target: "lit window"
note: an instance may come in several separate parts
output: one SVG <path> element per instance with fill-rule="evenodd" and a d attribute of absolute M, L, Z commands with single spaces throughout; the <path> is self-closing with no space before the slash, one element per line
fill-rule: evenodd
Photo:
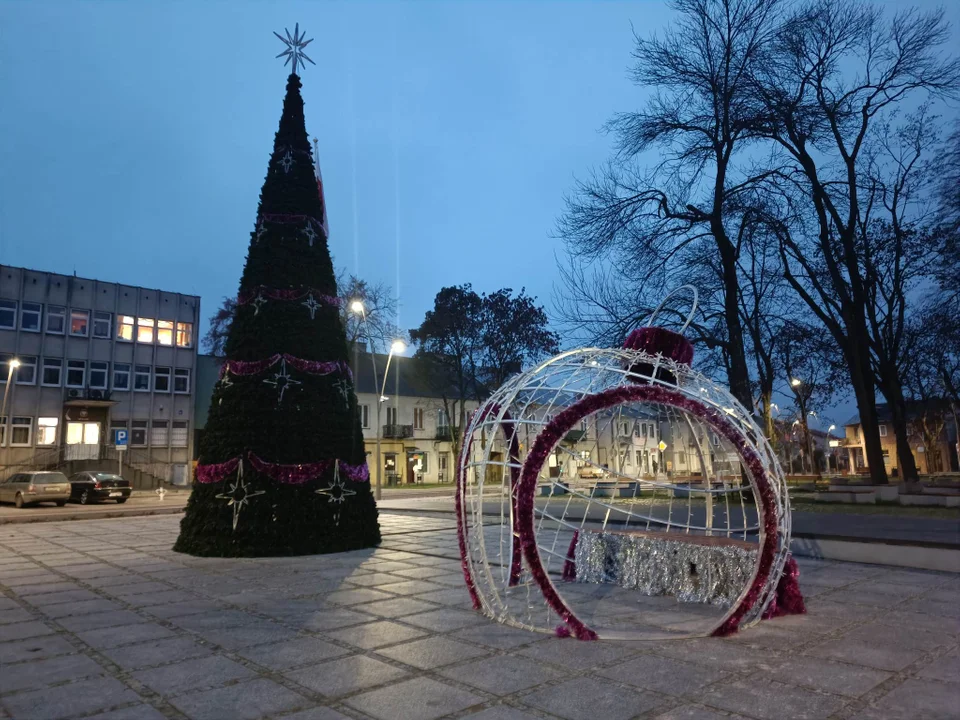
<path fill-rule="evenodd" d="M 360 410 L 361 420 L 361 424 L 362 428 L 369 428 L 369 406 L 365 404 L 359 406 Z"/>
<path fill-rule="evenodd" d="M 56 444 L 58 423 L 60 418 L 54 417 L 39 417 L 37 425 L 37 446 L 50 446 Z"/>
<path fill-rule="evenodd" d="M 886 437 L 887 435 L 887 429 L 886 425 L 879 425 L 879 436 L 882 437 Z"/>
<path fill-rule="evenodd" d="M 104 362 L 96 362 L 92 361 L 90 364 L 89 377 L 89 387 L 95 389 L 107 389 L 108 367 L 108 363 Z"/>
<path fill-rule="evenodd" d="M 93 332 L 93 337 L 108 339 L 111 337 L 112 313 L 98 311 L 94 313 Z"/>
<path fill-rule="evenodd" d="M 143 392 L 150 392 L 150 387 L 151 370 L 150 366 L 144 365 L 135 365 L 134 382 L 134 391 Z"/>
<path fill-rule="evenodd" d="M 38 303 L 27 302 L 23 302 L 21 309 L 21 330 L 31 332 L 39 332 L 41 327 L 42 305 Z"/>
<path fill-rule="evenodd" d="M 154 319 L 137 317 L 137 341 L 140 343 L 154 343 L 154 333 L 155 323 Z"/>
<path fill-rule="evenodd" d="M 89 322 L 90 314 L 88 310 L 81 310 L 71 309 L 70 316 L 70 334 L 74 336 L 79 336 L 84 337 L 88 336 L 89 330 Z"/>
<path fill-rule="evenodd" d="M 11 446 L 31 446 L 32 424 L 32 417 L 18 417 L 14 416 L 12 419 L 11 438 Z"/>
<path fill-rule="evenodd" d="M 63 360 L 59 358 L 43 358 L 42 386 L 60 387 L 62 383 Z"/>
<path fill-rule="evenodd" d="M 0 329 L 16 329 L 16 325 L 17 309 L 18 305 L 17 301 L 11 300 L 0 300 Z"/>
<path fill-rule="evenodd" d="M 174 323 L 171 321 L 159 320 L 157 323 L 157 342 L 161 345 L 172 346 L 173 342 L 173 331 Z"/>
<path fill-rule="evenodd" d="M 154 370 L 154 388 L 155 392 L 170 393 L 171 368 L 167 367 L 156 367 Z"/>
<path fill-rule="evenodd" d="M 46 318 L 46 332 L 50 334 L 64 334 L 66 322 L 66 309 L 61 306 L 49 306 L 48 304 Z"/>
<path fill-rule="evenodd" d="M 38 358 L 34 357 L 19 356 L 20 364 L 16 371 L 16 384 L 21 385 L 34 385 L 36 382 Z M 4 381 L 7 379 L 4 376 Z"/>
<path fill-rule="evenodd" d="M 184 421 L 174 421 L 172 424 L 172 429 L 170 437 L 170 445 L 173 447 L 188 447 L 188 423 Z"/>
<path fill-rule="evenodd" d="M 135 317 L 122 315 L 118 317 L 117 338 L 118 340 L 130 342 L 133 340 L 134 335 Z"/>
<path fill-rule="evenodd" d="M 131 424 L 131 428 L 130 445 L 135 446 L 144 446 L 147 444 L 146 439 L 148 421 L 133 420 Z"/>
<path fill-rule="evenodd" d="M 192 341 L 193 323 L 177 323 L 177 335 L 176 342 L 177 346 L 187 348 L 192 347 Z"/>
<path fill-rule="evenodd" d="M 81 388 L 85 386 L 86 362 L 82 360 L 67 360 L 66 387 Z"/>
<path fill-rule="evenodd" d="M 190 390 L 190 369 L 178 368 L 174 372 L 174 392 L 180 394 L 189 394 Z"/>
<path fill-rule="evenodd" d="M 154 420 L 151 424 L 150 444 L 155 447 L 160 446 L 167 446 L 169 441 L 169 436 L 168 421 L 162 421 Z"/>
<path fill-rule="evenodd" d="M 114 363 L 113 368 L 113 390 L 130 390 L 130 378 L 131 368 L 130 364 L 120 363 Z"/>

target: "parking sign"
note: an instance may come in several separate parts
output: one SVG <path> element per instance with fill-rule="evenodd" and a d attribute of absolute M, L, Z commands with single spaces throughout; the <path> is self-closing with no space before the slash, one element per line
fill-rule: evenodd
<path fill-rule="evenodd" d="M 126 447 L 128 443 L 128 431 L 125 429 L 116 429 L 115 432 L 115 445 L 118 447 Z"/>

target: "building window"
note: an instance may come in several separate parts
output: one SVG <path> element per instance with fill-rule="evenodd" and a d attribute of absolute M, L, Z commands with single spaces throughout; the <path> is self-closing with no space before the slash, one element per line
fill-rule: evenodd
<path fill-rule="evenodd" d="M 42 386 L 60 387 L 62 383 L 63 360 L 59 358 L 43 358 Z"/>
<path fill-rule="evenodd" d="M 414 429 L 422 430 L 424 426 L 424 408 L 414 407 L 414 419 L 413 423 Z"/>
<path fill-rule="evenodd" d="M 17 301 L 11 300 L 0 300 L 0 329 L 16 329 L 16 325 L 17 309 L 18 305 Z"/>
<path fill-rule="evenodd" d="M 111 338 L 112 317 L 111 313 L 108 312 L 94 311 L 93 334 L 94 337 L 107 339 Z"/>
<path fill-rule="evenodd" d="M 32 433 L 32 417 L 20 417 L 14 416 L 12 419 L 11 438 L 10 447 L 23 447 L 31 445 Z"/>
<path fill-rule="evenodd" d="M 139 392 L 150 392 L 150 384 L 151 370 L 150 366 L 144 365 L 136 365 L 135 368 L 133 390 Z"/>
<path fill-rule="evenodd" d="M 130 446 L 146 446 L 147 421 L 142 421 L 134 420 L 131 424 Z"/>
<path fill-rule="evenodd" d="M 151 429 L 150 444 L 154 447 L 164 447 L 168 445 L 169 441 L 169 425 L 168 421 L 162 421 L 154 420 L 151 424 Z"/>
<path fill-rule="evenodd" d="M 581 422 L 581 430 L 584 434 L 582 439 L 586 439 L 589 427 L 589 423 L 588 419 L 583 419 Z"/>
<path fill-rule="evenodd" d="M 448 468 L 448 453 L 438 453 L 438 468 L 440 473 L 445 473 Z"/>
<path fill-rule="evenodd" d="M 87 337 L 89 332 L 89 324 L 90 312 L 87 310 L 81 310 L 71 309 L 70 316 L 70 334 L 73 336 Z"/>
<path fill-rule="evenodd" d="M 134 317 L 122 315 L 118 316 L 117 335 L 117 339 L 123 341 L 132 342 L 134 335 L 134 329 L 135 321 Z"/>
<path fill-rule="evenodd" d="M 643 466 L 643 460 L 642 451 L 637 450 L 635 455 L 636 459 L 636 464 L 638 468 L 642 468 Z"/>
<path fill-rule="evenodd" d="M 879 425 L 879 436 L 882 437 L 886 437 L 887 435 L 887 429 L 886 425 Z"/>
<path fill-rule="evenodd" d="M 46 316 L 46 332 L 50 334 L 57 334 L 62 335 L 65 333 L 66 315 L 66 311 L 65 307 L 59 306 L 52 306 L 48 305 Z"/>
<path fill-rule="evenodd" d="M 192 339 L 193 323 L 177 323 L 177 330 L 176 343 L 178 347 L 188 348 L 192 347 Z"/>
<path fill-rule="evenodd" d="M 137 317 L 137 341 L 140 343 L 154 343 L 154 333 L 155 323 L 154 319 Z"/>
<path fill-rule="evenodd" d="M 35 357 L 27 357 L 19 356 L 20 365 L 16 372 L 16 384 L 21 385 L 35 385 L 36 381 L 38 359 Z M 6 374 L 2 380 L 6 382 Z"/>
<path fill-rule="evenodd" d="M 9 362 L 13 359 L 13 355 L 9 353 L 0 353 L 0 384 L 6 383 L 9 376 L 11 376 L 10 371 Z"/>
<path fill-rule="evenodd" d="M 188 447 L 188 423 L 184 421 L 174 421 L 172 424 L 172 429 L 170 437 L 170 443 L 171 447 Z"/>
<path fill-rule="evenodd" d="M 190 390 L 190 369 L 178 368 L 174 370 L 174 392 L 178 394 L 189 394 Z"/>
<path fill-rule="evenodd" d="M 89 380 L 89 387 L 95 389 L 107 389 L 108 371 L 109 365 L 105 362 L 92 362 L 90 363 Z"/>
<path fill-rule="evenodd" d="M 174 323 L 171 321 L 159 320 L 157 323 L 157 342 L 161 345 L 172 346 L 173 342 L 173 331 Z"/>
<path fill-rule="evenodd" d="M 81 388 L 85 386 L 86 365 L 86 361 L 80 360 L 67 360 L 66 387 Z"/>
<path fill-rule="evenodd" d="M 438 410 L 438 421 L 437 419 L 438 428 L 448 428 L 450 424 L 448 414 L 446 409 L 442 408 Z"/>
<path fill-rule="evenodd" d="M 55 417 L 39 417 L 37 424 L 37 446 L 51 446 L 56 444 L 57 440 L 57 430 L 59 422 L 59 418 Z"/>
<path fill-rule="evenodd" d="M 386 407 L 386 425 L 397 425 L 398 407 Z"/>
<path fill-rule="evenodd" d="M 167 367 L 156 367 L 154 370 L 154 391 L 156 392 L 169 393 L 171 388 L 170 384 L 171 378 L 171 368 Z"/>
<path fill-rule="evenodd" d="M 27 302 L 23 302 L 21 308 L 21 319 L 20 326 L 23 331 L 32 332 L 39 332 L 41 328 L 42 305 L 38 303 Z"/>
<path fill-rule="evenodd" d="M 113 390 L 130 390 L 130 376 L 131 368 L 130 364 L 120 363 L 114 363 L 113 368 Z"/>
<path fill-rule="evenodd" d="M 369 428 L 369 406 L 365 404 L 359 406 L 361 419 L 361 425 L 363 429 Z"/>

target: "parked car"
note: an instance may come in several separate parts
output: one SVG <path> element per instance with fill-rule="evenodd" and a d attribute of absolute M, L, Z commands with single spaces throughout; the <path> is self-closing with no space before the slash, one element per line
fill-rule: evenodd
<path fill-rule="evenodd" d="M 0 502 L 12 502 L 19 508 L 43 502 L 53 502 L 59 507 L 63 507 L 70 496 L 70 483 L 62 472 L 43 471 L 18 473 L 0 482 Z"/>
<path fill-rule="evenodd" d="M 103 500 L 114 500 L 121 505 L 129 498 L 131 492 L 130 482 L 118 475 L 106 472 L 86 471 L 73 475 L 69 481 L 71 486 L 70 499 L 83 504 L 89 504 Z"/>

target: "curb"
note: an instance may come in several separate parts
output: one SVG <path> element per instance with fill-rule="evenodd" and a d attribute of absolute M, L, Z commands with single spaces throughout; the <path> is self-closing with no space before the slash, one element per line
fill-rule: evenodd
<path fill-rule="evenodd" d="M 0 525 L 24 524 L 50 522 L 112 519 L 128 517 L 168 515 L 184 513 L 186 505 L 181 506 L 156 508 L 132 508 L 128 510 L 104 510 L 90 511 L 52 515 L 29 515 L 0 518 Z"/>

